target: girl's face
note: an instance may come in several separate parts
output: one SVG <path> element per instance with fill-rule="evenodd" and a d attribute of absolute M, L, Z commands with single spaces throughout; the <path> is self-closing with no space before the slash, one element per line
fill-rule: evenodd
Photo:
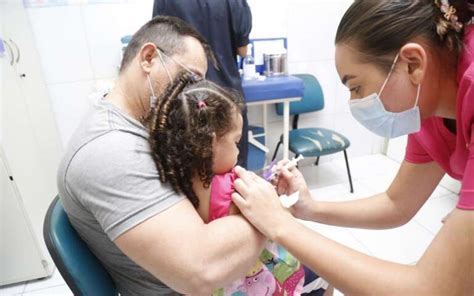
<path fill-rule="evenodd" d="M 238 145 L 241 138 L 243 125 L 243 120 L 241 114 L 238 112 L 234 112 L 233 118 L 233 122 L 231 130 L 227 133 L 221 137 L 217 138 L 213 141 L 213 150 L 214 160 L 213 170 L 214 174 L 223 174 L 228 172 L 236 166 L 239 153 Z"/>

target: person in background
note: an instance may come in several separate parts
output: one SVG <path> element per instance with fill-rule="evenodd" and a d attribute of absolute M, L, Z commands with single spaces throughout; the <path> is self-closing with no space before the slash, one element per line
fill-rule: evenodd
<path fill-rule="evenodd" d="M 209 67 L 206 78 L 214 82 L 223 87 L 231 88 L 238 91 L 243 94 L 240 75 L 236 60 L 237 56 L 245 57 L 247 53 L 247 46 L 249 43 L 249 37 L 252 27 L 252 14 L 246 0 L 155 0 L 153 8 L 153 17 L 160 15 L 164 15 L 177 17 L 183 20 L 192 26 L 201 34 L 206 38 L 215 54 L 218 64 L 218 68 Z M 243 122 L 242 137 L 239 144 L 239 165 L 247 168 L 248 148 L 248 121 L 245 107 L 242 111 Z"/>

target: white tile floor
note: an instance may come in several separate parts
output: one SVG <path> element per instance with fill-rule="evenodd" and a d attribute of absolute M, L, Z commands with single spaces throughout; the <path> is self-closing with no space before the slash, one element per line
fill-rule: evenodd
<path fill-rule="evenodd" d="M 436 234 L 442 226 L 441 219 L 455 207 L 457 200 L 456 194 L 440 186 L 437 189 L 411 222 L 399 228 L 387 230 L 366 230 L 335 227 L 311 222 L 304 222 L 308 226 L 322 234 L 340 243 L 367 254 L 383 259 L 401 263 L 410 264 L 415 263 L 421 256 Z M 342 201 L 366 197 L 381 192 L 387 188 L 397 171 L 399 164 L 382 155 L 373 155 L 350 159 L 351 168 L 354 184 L 355 193 L 350 195 L 344 159 L 336 159 L 331 162 L 321 164 L 317 167 L 311 165 L 309 160 L 302 165 L 301 169 L 315 197 L 322 200 Z M 0 295 L 72 295 L 64 281 L 56 270 L 51 278 L 7 286 L 0 288 Z M 338 291 L 335 295 L 342 295 Z"/>
<path fill-rule="evenodd" d="M 19 284 L 1 287 L 0 292 L 1 296 L 13 295 L 17 296 L 22 295 L 42 295 L 46 296 L 55 295 L 64 295 L 66 296 L 73 295 L 58 271 L 56 269 L 52 276 L 48 278 L 20 283 Z"/>

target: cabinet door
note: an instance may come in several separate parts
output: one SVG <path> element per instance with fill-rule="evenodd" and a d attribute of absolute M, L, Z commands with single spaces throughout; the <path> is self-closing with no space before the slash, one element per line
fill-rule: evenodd
<path fill-rule="evenodd" d="M 3 81 L 4 94 L 2 94 L 2 127 L 4 151 L 25 207 L 33 226 L 34 233 L 42 240 L 42 223 L 50 202 L 57 193 L 56 180 L 57 169 L 62 152 L 48 91 L 43 78 L 35 43 L 34 38 L 27 13 L 22 1 L 5 1 L 1 10 L 3 25 L 3 37 L 10 44 L 15 56 L 13 67 L 7 67 Z M 15 91 L 8 85 L 16 83 L 20 89 Z"/>
<path fill-rule="evenodd" d="M 61 151 L 59 137 L 54 117 L 48 89 L 45 82 L 40 62 L 40 57 L 36 47 L 35 40 L 28 16 L 27 12 L 22 1 L 14 1 L 7 5 L 8 14 L 5 15 L 5 39 L 9 41 L 12 45 L 15 56 L 15 66 L 20 83 L 24 91 L 25 98 L 28 108 L 26 111 L 33 125 L 32 129 L 42 155 L 42 160 L 57 166 L 59 159 L 58 155 Z"/>
<path fill-rule="evenodd" d="M 26 214 L 22 207 L 22 203 L 14 184 L 7 172 L 3 159 L 0 156 L 0 256 L 1 260 L 0 269 L 0 285 L 4 285 L 8 284 L 46 276 L 40 251 Z"/>

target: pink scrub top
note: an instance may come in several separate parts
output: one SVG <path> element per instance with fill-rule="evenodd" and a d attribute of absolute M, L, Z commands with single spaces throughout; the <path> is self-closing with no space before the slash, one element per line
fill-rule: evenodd
<path fill-rule="evenodd" d="M 405 160 L 411 163 L 420 164 L 435 161 L 444 169 L 447 174 L 456 179 L 462 181 L 462 188 L 460 193 L 460 197 L 457 208 L 467 210 L 474 210 L 474 63 L 474 25 L 465 27 L 464 47 L 459 61 L 457 78 L 459 87 L 457 97 L 457 107 L 456 134 L 452 133 L 445 125 L 442 118 L 438 117 L 432 117 L 424 121 L 422 124 L 421 130 L 417 133 L 409 135 L 406 150 Z"/>

